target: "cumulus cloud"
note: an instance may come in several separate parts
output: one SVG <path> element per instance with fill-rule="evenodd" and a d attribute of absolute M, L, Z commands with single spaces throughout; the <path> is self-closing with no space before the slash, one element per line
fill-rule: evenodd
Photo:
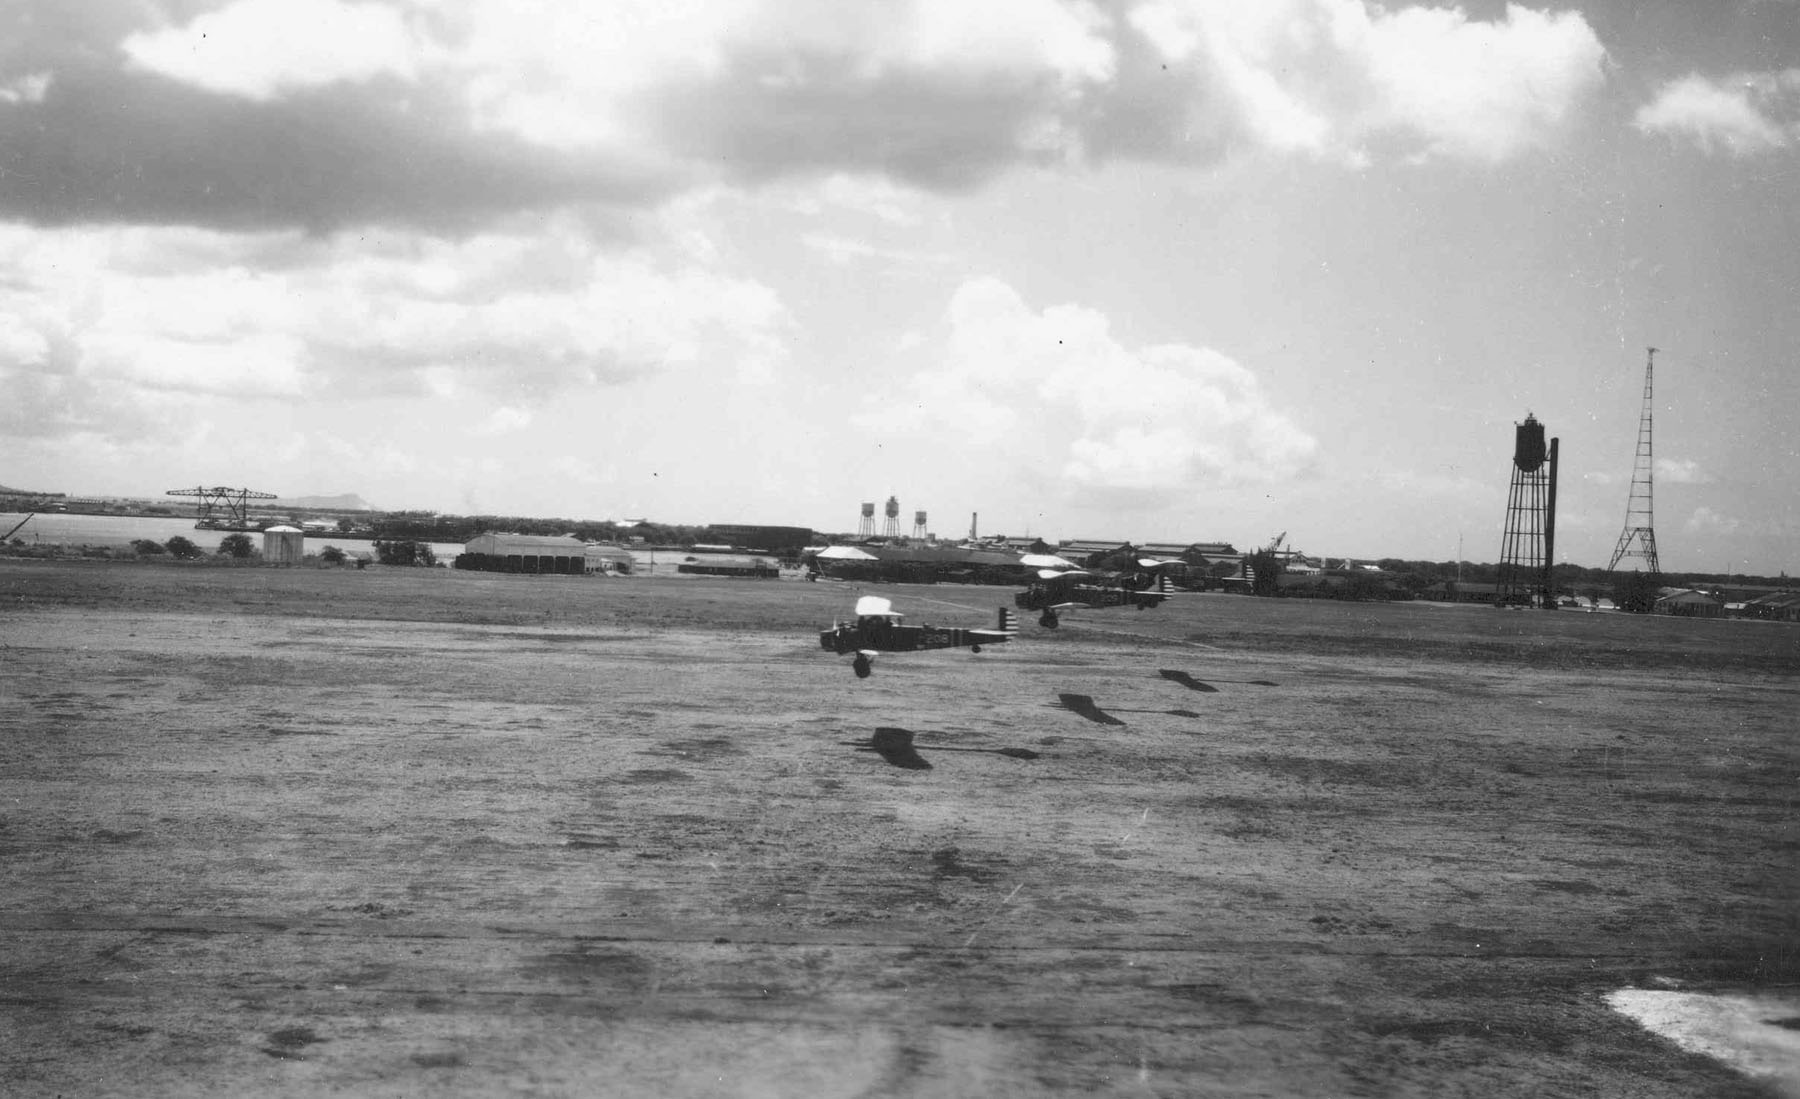
<path fill-rule="evenodd" d="M 1736 156 L 1748 156 L 1792 145 L 1800 136 L 1800 67 L 1777 72 L 1741 73 L 1718 81 L 1694 73 L 1668 83 L 1636 113 L 1634 123 L 1640 131 L 1688 140 L 1707 153 L 1721 152 Z"/>
<path fill-rule="evenodd" d="M 1163 67 L 1151 74 L 1160 89 L 1148 89 L 1126 108 L 1137 117 L 1135 130 L 1105 135 L 1146 153 L 1164 142 L 1207 160 L 1244 145 L 1359 162 L 1384 149 L 1412 157 L 1437 155 L 1481 161 L 1499 161 L 1550 141 L 1582 101 L 1601 82 L 1604 47 L 1578 12 L 1548 13 L 1510 4 L 1498 21 L 1471 20 L 1461 9 L 1420 6 L 1387 8 L 1355 0 L 1288 0 L 1252 5 L 1214 5 L 1192 0 L 1149 0 L 1132 8 L 1128 19 Z"/>
<path fill-rule="evenodd" d="M 1253 5 L 1157 0 L 1103 6 L 1082 0 L 847 4 L 825 0 L 624 0 L 580 6 L 549 0 L 425 4 L 410 0 L 237 0 L 163 16 L 156 7 L 69 1 L 21 22 L 0 60 L 0 213 L 51 225 L 115 221 L 253 228 L 396 224 L 462 232 L 505 214 L 573 205 L 639 211 L 700 187 L 796 177 L 825 180 L 826 202 L 858 202 L 899 223 L 914 215 L 868 179 L 936 190 L 969 189 L 1021 164 L 1066 165 L 1123 157 L 1204 164 L 1245 149 L 1359 160 L 1383 154 L 1501 160 L 1550 141 L 1600 79 L 1601 45 L 1581 15 L 1510 5 L 1498 20 L 1475 20 L 1454 7 L 1383 7 L 1366 0 L 1273 0 Z"/>
<path fill-rule="evenodd" d="M 1306 432 L 1268 402 L 1251 371 L 1216 351 L 1179 344 L 1128 349 L 1112 335 L 1107 318 L 1093 309 L 1067 304 L 1034 312 L 1015 290 L 998 280 L 983 277 L 963 284 L 949 302 L 947 339 L 939 364 L 914 376 L 902 390 L 882 395 L 859 420 L 868 432 L 944 431 L 955 445 L 981 448 L 985 439 L 1011 461 L 1023 456 L 1077 497 L 1122 497 L 1151 505 L 1191 491 L 1193 486 L 1268 483 L 1290 478 L 1309 466 L 1318 446 Z"/>
<path fill-rule="evenodd" d="M 747 377 L 772 377 L 785 365 L 791 321 L 776 294 L 762 285 L 704 268 L 665 265 L 644 254 L 614 254 L 582 236 L 551 230 L 492 232 L 453 242 L 426 235 L 313 238 L 292 231 L 251 236 L 185 228 L 111 227 L 33 231 L 14 226 L 0 234 L 0 394 L 52 413 L 60 400 L 87 407 L 97 391 L 252 399 L 393 394 L 442 397 L 471 392 L 503 401 L 490 428 L 518 426 L 504 418 L 564 392 L 719 362 L 733 363 Z"/>
<path fill-rule="evenodd" d="M 130 34 L 119 46 L 134 64 L 205 89 L 266 100 L 283 91 L 341 82 L 361 81 L 384 74 L 410 78 L 416 70 L 419 45 L 407 29 L 400 10 L 371 3 L 349 3 L 338 0 L 241 0 L 218 10 L 202 13 L 186 24 Z"/>

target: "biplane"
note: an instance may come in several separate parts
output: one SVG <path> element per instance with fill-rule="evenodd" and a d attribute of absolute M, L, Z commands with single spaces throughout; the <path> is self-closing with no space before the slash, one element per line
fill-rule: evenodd
<path fill-rule="evenodd" d="M 1081 608 L 1093 609 L 1134 605 L 1139 611 L 1158 606 L 1171 595 L 1171 586 L 1167 575 L 1158 568 L 1165 563 L 1146 559 L 1139 562 L 1140 571 L 1129 576 L 1108 577 L 1083 569 L 1040 569 L 1025 590 L 1015 596 L 1015 604 L 1022 609 L 1040 611 L 1039 624 L 1047 628 L 1059 626 L 1059 611 Z"/>
<path fill-rule="evenodd" d="M 1017 614 L 1007 607 L 999 608 L 997 628 L 991 629 L 904 625 L 901 614 L 893 610 L 890 600 L 877 596 L 863 596 L 856 602 L 854 622 L 837 624 L 820 634 L 821 648 L 839 654 L 856 653 L 851 667 L 858 678 L 866 678 L 871 674 L 874 657 L 880 652 L 912 652 L 948 648 L 967 648 L 979 654 L 982 645 L 1002 643 L 1013 639 L 1018 633 Z"/>

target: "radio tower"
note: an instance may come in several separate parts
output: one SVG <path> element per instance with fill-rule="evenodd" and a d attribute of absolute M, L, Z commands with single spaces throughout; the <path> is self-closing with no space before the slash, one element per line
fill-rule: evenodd
<path fill-rule="evenodd" d="M 1652 444 L 1653 408 L 1652 390 L 1655 347 L 1650 347 L 1648 352 L 1641 414 L 1633 476 L 1624 528 L 1609 563 L 1608 572 L 1614 572 L 1623 558 L 1630 556 L 1643 557 L 1647 571 L 1654 578 L 1660 571 L 1653 526 L 1653 467 Z"/>

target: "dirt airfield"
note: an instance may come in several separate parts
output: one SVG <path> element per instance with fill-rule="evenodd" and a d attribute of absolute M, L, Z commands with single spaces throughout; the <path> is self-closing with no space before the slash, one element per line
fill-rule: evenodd
<path fill-rule="evenodd" d="M 862 589 L 849 585 L 653 576 L 581 580 L 396 569 L 279 569 L 0 559 L 0 1091 L 9 1095 L 1234 1096 L 1765 1096 L 1780 1088 L 1655 1036 L 1607 1005 L 1619 988 L 1792 992 L 1800 982 L 1800 626 L 1596 614 L 1185 596 L 1154 610 L 1089 612 L 984 651 L 882 656 L 865 682 L 816 640 Z M 1011 589 L 881 586 L 910 622 L 987 626 Z"/>

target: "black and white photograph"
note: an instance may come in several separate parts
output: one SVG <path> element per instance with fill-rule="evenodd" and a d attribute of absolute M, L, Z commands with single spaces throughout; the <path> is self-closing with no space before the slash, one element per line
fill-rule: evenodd
<path fill-rule="evenodd" d="M 1800 0 L 0 0 L 0 1095 L 27 1097 L 591 1096 L 772 1099 L 1095 1096 L 1800 1098 Z"/>

